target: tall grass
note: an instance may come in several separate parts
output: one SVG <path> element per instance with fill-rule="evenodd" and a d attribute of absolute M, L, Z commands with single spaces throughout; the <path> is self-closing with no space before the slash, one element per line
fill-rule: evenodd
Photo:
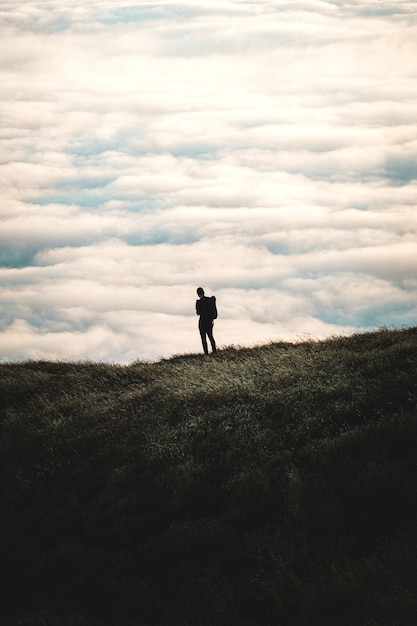
<path fill-rule="evenodd" d="M 139 361 L 129 366 L 82 363 L 31 362 L 0 365 L 1 466 L 0 517 L 0 625 L 103 626 L 415 626 L 417 613 L 417 328 L 374 332 L 319 342 L 275 343 L 254 349 L 227 348 L 216 359 L 189 354 L 151 364 Z"/>

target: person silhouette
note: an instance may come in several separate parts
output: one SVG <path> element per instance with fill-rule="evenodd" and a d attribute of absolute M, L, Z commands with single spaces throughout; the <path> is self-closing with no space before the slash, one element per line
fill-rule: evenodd
<path fill-rule="evenodd" d="M 202 287 L 197 287 L 197 294 L 199 298 L 196 302 L 196 314 L 199 315 L 199 328 L 204 354 L 208 356 L 208 351 L 207 336 L 210 342 L 213 354 L 217 353 L 216 344 L 213 335 L 213 329 L 214 321 L 217 317 L 216 300 L 215 296 L 208 297 L 206 296 Z"/>

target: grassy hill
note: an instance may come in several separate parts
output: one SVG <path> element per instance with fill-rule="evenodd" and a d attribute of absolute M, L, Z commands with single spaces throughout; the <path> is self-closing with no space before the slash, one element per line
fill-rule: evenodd
<path fill-rule="evenodd" d="M 317 342 L 276 343 L 253 349 L 227 348 L 216 358 L 189 354 L 154 363 L 137 362 L 129 366 L 83 363 L 28 362 L 0 365 L 0 534 L 0 626 L 416 626 L 417 615 L 417 328 L 375 332 Z"/>

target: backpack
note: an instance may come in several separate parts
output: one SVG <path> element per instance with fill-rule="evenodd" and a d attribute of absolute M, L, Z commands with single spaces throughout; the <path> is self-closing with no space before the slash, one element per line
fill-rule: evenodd
<path fill-rule="evenodd" d="M 215 296 L 212 296 L 209 298 L 210 302 L 210 315 L 212 319 L 217 319 L 218 316 L 216 304 L 216 300 Z"/>

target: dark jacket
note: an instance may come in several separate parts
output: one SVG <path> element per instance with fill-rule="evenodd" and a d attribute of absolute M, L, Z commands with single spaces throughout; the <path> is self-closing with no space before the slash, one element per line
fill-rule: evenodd
<path fill-rule="evenodd" d="M 196 301 L 196 313 L 200 316 L 200 320 L 205 323 L 207 322 L 209 323 L 218 317 L 217 316 L 216 300 L 215 296 L 208 297 L 204 296 Z"/>

